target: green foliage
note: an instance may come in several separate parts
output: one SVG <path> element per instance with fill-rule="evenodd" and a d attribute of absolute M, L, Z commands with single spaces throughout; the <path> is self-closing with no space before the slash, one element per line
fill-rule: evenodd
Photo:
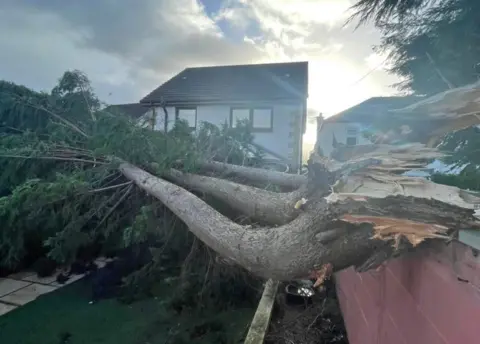
<path fill-rule="evenodd" d="M 157 202 L 137 189 L 119 173 L 116 167 L 120 158 L 156 174 L 160 174 L 181 159 L 186 170 L 195 168 L 195 160 L 207 157 L 218 160 L 252 165 L 260 162 L 261 154 L 246 155 L 246 149 L 253 138 L 246 125 L 235 128 L 220 128 L 204 123 L 197 134 L 192 133 L 185 122 L 179 121 L 170 132 L 165 133 L 143 128 L 127 116 L 102 110 L 86 76 L 78 71 L 67 71 L 50 93 L 37 93 L 22 86 L 0 81 L 0 224 L 0 269 L 16 269 L 45 254 L 61 263 L 71 263 L 81 250 L 93 245 L 99 245 L 105 249 L 122 247 L 145 241 L 149 242 L 158 256 L 168 256 L 178 267 L 190 250 L 194 238 L 176 217 Z M 166 261 L 157 257 L 145 270 L 145 275 L 155 275 L 155 269 Z M 199 259 L 198 264 L 205 264 L 205 260 Z"/>
<path fill-rule="evenodd" d="M 220 128 L 203 122 L 198 131 L 192 134 L 186 122 L 178 121 L 170 132 L 165 133 L 143 128 L 130 118 L 122 114 L 103 110 L 85 75 L 77 71 L 65 73 L 50 93 L 38 93 L 24 87 L 0 81 L 0 270 L 19 270 L 47 257 L 61 264 L 69 264 L 79 256 L 90 258 L 101 251 L 105 253 L 124 248 L 150 251 L 152 260 L 124 280 L 121 300 L 128 302 L 147 296 L 164 296 L 166 283 L 174 290 L 172 297 L 165 301 L 170 311 L 176 310 L 186 314 L 213 308 L 219 310 L 235 306 L 251 307 L 258 299 L 258 281 L 239 268 L 217 263 L 217 255 L 205 246 L 190 233 L 183 222 L 156 200 L 139 190 L 119 173 L 117 166 L 119 160 L 127 161 L 157 175 L 181 162 L 184 171 L 195 171 L 197 159 L 207 159 L 254 166 L 262 163 L 263 154 L 251 146 L 253 136 L 247 123 L 239 123 L 235 129 L 224 126 Z M 215 341 L 215 335 L 224 336 L 225 330 L 215 331 L 206 327 L 214 320 L 204 318 L 202 323 L 191 327 L 191 331 L 198 332 L 195 328 L 205 327 Z"/>
<path fill-rule="evenodd" d="M 446 164 L 467 165 L 467 170 L 477 169 L 477 166 L 480 166 L 480 128 L 474 126 L 469 128 L 461 130 L 451 133 L 446 136 L 438 147 L 438 148 L 451 154 L 445 159 Z"/>
<path fill-rule="evenodd" d="M 480 191 L 480 173 L 477 171 L 472 171 L 468 172 L 463 172 L 458 175 L 450 174 L 435 174 L 431 176 L 431 180 L 436 183 L 458 187 L 462 189 L 476 191 Z"/>
<path fill-rule="evenodd" d="M 372 19 L 377 25 L 385 21 L 399 18 L 401 19 L 424 8 L 437 2 L 437 0 L 358 0 L 352 7 L 354 14 L 350 17 L 350 21 L 355 19 L 359 19 L 360 24 L 364 24 Z"/>
<path fill-rule="evenodd" d="M 204 158 L 213 159 L 219 161 L 250 166 L 255 166 L 260 165 L 264 157 L 263 152 L 256 149 L 250 144 L 254 138 L 248 121 L 238 121 L 236 127 L 232 128 L 225 124 L 219 127 L 207 122 L 201 123 L 200 128 L 196 142 L 196 147 L 197 151 L 202 152 Z"/>
<path fill-rule="evenodd" d="M 410 91 L 420 95 L 431 95 L 445 90 L 451 87 L 458 87 L 478 80 L 478 65 L 480 28 L 476 14 L 480 9 L 480 3 L 475 0 L 446 0 L 440 1 L 418 13 L 411 13 L 396 21 L 385 21 L 378 24 L 383 34 L 382 41 L 377 50 L 381 52 L 388 53 L 393 66 L 390 71 L 405 79 L 397 85 L 401 90 Z"/>
<path fill-rule="evenodd" d="M 469 128 L 451 133 L 446 136 L 438 148 L 449 153 L 444 162 L 453 166 L 463 167 L 461 173 L 457 174 L 435 174 L 430 178 L 434 182 L 458 187 L 464 189 L 480 191 L 480 129 L 474 126 Z"/>

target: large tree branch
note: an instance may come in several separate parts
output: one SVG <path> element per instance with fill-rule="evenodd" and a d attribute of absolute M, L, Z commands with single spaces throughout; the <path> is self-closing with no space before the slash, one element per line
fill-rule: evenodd
<path fill-rule="evenodd" d="M 298 174 L 290 174 L 258 168 L 249 167 L 211 161 L 204 161 L 199 163 L 200 168 L 222 174 L 229 175 L 239 176 L 251 182 L 255 183 L 272 184 L 287 188 L 294 189 L 298 188 L 306 183 L 306 177 Z"/>
<path fill-rule="evenodd" d="M 326 264 L 331 264 L 334 270 L 340 270 L 349 266 L 363 264 L 377 251 L 388 247 L 392 254 L 396 249 L 390 246 L 397 242 L 397 238 L 413 223 L 418 231 L 405 233 L 412 246 L 425 239 L 436 240 L 432 238 L 432 227 L 441 224 L 438 228 L 440 235 L 447 236 L 449 227 L 456 229 L 478 227 L 473 216 L 473 210 L 464 209 L 433 200 L 399 196 L 390 196 L 383 199 L 362 198 L 358 200 L 349 199 L 332 202 L 320 197 L 307 203 L 305 211 L 288 224 L 277 227 L 252 228 L 236 224 L 209 206 L 203 201 L 183 188 L 156 177 L 134 166 L 124 163 L 119 167 L 123 174 L 141 188 L 161 201 L 184 222 L 199 239 L 223 256 L 229 258 L 254 273 L 263 277 L 284 280 L 303 278 Z M 371 238 L 375 233 L 377 238 Z M 411 221 L 407 224 L 404 219 Z"/>
<path fill-rule="evenodd" d="M 193 191 L 201 192 L 212 196 L 224 202 L 234 209 L 242 213 L 255 221 L 272 225 L 279 225 L 287 223 L 294 219 L 300 211 L 295 207 L 295 203 L 301 199 L 303 195 L 303 189 L 288 193 L 277 193 L 241 184 L 218 178 L 203 176 L 188 173 L 184 173 L 173 169 L 165 173 L 165 177 L 175 183 Z"/>

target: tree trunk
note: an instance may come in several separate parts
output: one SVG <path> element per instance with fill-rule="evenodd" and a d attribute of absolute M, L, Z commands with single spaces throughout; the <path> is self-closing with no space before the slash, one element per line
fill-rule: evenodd
<path fill-rule="evenodd" d="M 471 209 L 465 209 L 431 199 L 402 196 L 390 196 L 382 198 L 371 198 L 364 195 L 341 197 L 342 194 L 335 194 L 325 197 L 325 191 L 321 188 L 310 192 L 310 197 L 297 217 L 285 224 L 277 227 L 262 227 L 254 228 L 237 224 L 221 214 L 194 195 L 181 187 L 154 176 L 145 171 L 127 163 L 122 163 L 120 167 L 121 172 L 138 186 L 162 202 L 185 223 L 196 236 L 215 251 L 260 276 L 280 280 L 288 280 L 308 277 L 329 263 L 335 271 L 354 265 L 364 270 L 373 267 L 405 248 L 415 246 L 425 240 L 442 240 L 447 238 L 452 229 L 479 227 Z M 193 187 L 193 180 L 199 181 L 204 190 L 215 195 L 216 180 L 190 178 Z M 249 191 L 254 199 L 258 189 L 243 187 L 237 205 L 245 204 Z M 222 198 L 235 197 L 228 193 L 237 186 L 225 182 L 217 194 Z M 259 198 L 266 197 L 267 193 L 260 193 Z"/>

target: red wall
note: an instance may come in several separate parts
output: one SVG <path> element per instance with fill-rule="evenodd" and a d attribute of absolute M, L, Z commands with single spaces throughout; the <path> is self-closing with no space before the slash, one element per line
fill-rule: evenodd
<path fill-rule="evenodd" d="M 350 344 L 370 344 L 374 343 L 389 344 L 475 344 L 480 343 L 480 257 L 475 257 L 472 249 L 460 243 L 453 243 L 448 246 L 443 246 L 435 251 L 417 253 L 416 255 L 393 260 L 379 270 L 358 274 L 352 268 L 336 273 L 337 291 L 346 326 Z M 459 282 L 458 277 L 464 280 Z"/>

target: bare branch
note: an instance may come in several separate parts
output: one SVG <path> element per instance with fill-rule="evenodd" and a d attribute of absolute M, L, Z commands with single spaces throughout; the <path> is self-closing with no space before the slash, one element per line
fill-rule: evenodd
<path fill-rule="evenodd" d="M 1 154 L 0 157 L 7 158 L 28 159 L 34 159 L 49 160 L 66 161 L 75 162 L 79 162 L 93 164 L 108 165 L 108 163 L 106 162 L 94 160 L 90 160 L 77 158 L 66 157 L 46 156 L 28 156 Z"/>
<path fill-rule="evenodd" d="M 86 138 L 90 137 L 89 136 L 77 126 L 71 122 L 67 120 L 61 116 L 58 115 L 52 111 L 44 107 L 29 103 L 28 101 L 22 100 L 26 103 L 25 104 L 35 109 L 44 111 L 54 118 L 61 122 L 68 127 L 81 135 Z"/>
<path fill-rule="evenodd" d="M 113 206 L 112 206 L 104 217 L 100 220 L 95 229 L 99 228 L 107 219 L 112 213 L 127 197 L 131 191 L 133 187 L 132 183 L 131 186 L 130 184 L 126 189 L 126 190 Z"/>
<path fill-rule="evenodd" d="M 449 89 L 453 89 L 455 86 L 448 80 L 437 66 L 434 60 L 431 55 L 427 52 L 426 51 L 426 55 L 433 68 L 434 68 L 436 72 Z"/>
<path fill-rule="evenodd" d="M 97 189 L 90 190 L 89 193 L 97 193 L 107 191 L 125 186 L 127 186 L 133 183 L 132 181 L 128 181 L 128 182 L 123 183 L 110 186 Z"/>

